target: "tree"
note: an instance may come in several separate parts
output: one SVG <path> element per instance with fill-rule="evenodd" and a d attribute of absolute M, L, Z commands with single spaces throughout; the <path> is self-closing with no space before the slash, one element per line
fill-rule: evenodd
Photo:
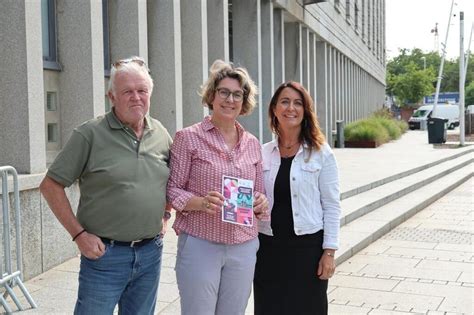
<path fill-rule="evenodd" d="M 403 105 L 418 103 L 422 100 L 423 97 L 429 95 L 434 91 L 433 82 L 435 75 L 431 69 L 419 70 L 417 65 L 410 61 L 404 68 L 404 73 L 397 76 L 389 77 L 392 85 L 392 92 Z"/>
<path fill-rule="evenodd" d="M 472 81 L 465 89 L 465 104 L 466 106 L 470 105 L 474 105 L 474 81 Z"/>
<path fill-rule="evenodd" d="M 411 49 L 399 49 L 399 55 L 388 61 L 386 68 L 386 93 L 389 95 L 396 95 L 403 104 L 414 103 L 420 101 L 423 96 L 426 96 L 434 92 L 437 82 L 437 77 L 441 60 L 441 56 L 435 51 L 425 53 L 417 48 Z M 454 59 L 449 59 L 445 60 L 441 83 L 440 92 L 455 92 L 459 91 L 459 58 Z M 420 71 L 424 69 L 425 61 L 427 74 L 432 77 L 431 83 L 433 88 L 424 90 L 428 93 L 419 98 L 416 91 L 402 91 L 403 87 L 410 90 L 410 85 L 406 83 L 410 81 L 413 74 L 407 75 L 407 71 L 413 71 L 413 66 L 408 65 L 414 65 L 416 70 Z M 474 54 L 471 54 L 466 75 L 466 86 L 470 86 L 470 83 L 474 81 Z M 396 89 L 397 93 L 395 93 L 395 85 L 399 86 Z M 417 90 L 419 91 L 423 90 L 418 87 Z"/>

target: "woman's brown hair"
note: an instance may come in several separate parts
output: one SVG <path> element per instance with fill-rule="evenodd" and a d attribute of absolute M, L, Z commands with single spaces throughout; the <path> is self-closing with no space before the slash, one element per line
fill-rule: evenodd
<path fill-rule="evenodd" d="M 313 100 L 308 92 L 300 83 L 292 81 L 287 81 L 279 86 L 273 95 L 269 107 L 269 118 L 271 131 L 279 136 L 280 134 L 278 120 L 274 113 L 278 100 L 282 91 L 286 88 L 290 88 L 299 93 L 303 101 L 304 115 L 301 125 L 301 131 L 299 136 L 299 140 L 307 144 L 312 151 L 313 147 L 316 151 L 320 150 L 325 141 L 325 137 L 320 128 L 314 108 Z"/>

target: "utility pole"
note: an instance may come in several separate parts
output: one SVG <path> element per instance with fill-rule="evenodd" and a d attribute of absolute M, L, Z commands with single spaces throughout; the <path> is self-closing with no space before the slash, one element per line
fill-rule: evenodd
<path fill-rule="evenodd" d="M 465 138 L 465 124 L 464 101 L 464 93 L 465 77 L 466 73 L 464 70 L 464 13 L 462 10 L 460 13 L 460 47 L 459 68 L 459 72 L 460 76 L 459 83 L 459 92 L 460 96 L 459 103 L 459 116 L 460 126 L 459 130 L 460 134 L 460 146 L 464 146 Z"/>
<path fill-rule="evenodd" d="M 444 65 L 444 63 L 446 55 L 446 46 L 448 38 L 450 23 L 454 4 L 454 0 L 452 0 L 452 2 L 449 17 L 447 28 L 446 35 L 444 43 L 442 43 L 442 52 L 443 52 L 439 69 L 436 88 L 435 96 L 432 113 L 432 118 L 437 117 L 436 112 L 441 83 Z"/>

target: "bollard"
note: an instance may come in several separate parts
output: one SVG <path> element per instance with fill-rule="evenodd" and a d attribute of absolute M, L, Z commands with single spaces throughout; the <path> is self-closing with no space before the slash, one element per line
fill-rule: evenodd
<path fill-rule="evenodd" d="M 337 130 L 336 132 L 337 146 L 335 147 L 340 148 L 344 148 L 344 120 L 340 120 L 336 121 L 336 126 Z"/>

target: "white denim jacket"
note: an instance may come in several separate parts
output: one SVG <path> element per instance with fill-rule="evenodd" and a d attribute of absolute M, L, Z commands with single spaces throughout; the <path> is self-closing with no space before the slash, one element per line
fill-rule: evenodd
<path fill-rule="evenodd" d="M 309 149 L 306 144 L 301 145 L 292 163 L 290 171 L 290 187 L 294 226 L 295 235 L 313 234 L 324 228 L 323 249 L 338 249 L 339 241 L 340 213 L 341 215 L 338 171 L 337 164 L 333 153 L 329 145 L 325 143 L 318 152 L 313 150 L 307 163 L 305 159 L 309 154 Z M 264 182 L 266 194 L 269 204 L 269 209 L 273 209 L 274 197 L 274 184 L 280 165 L 280 155 L 278 145 L 278 138 L 268 143 L 264 144 L 262 149 Z M 258 220 L 259 232 L 268 235 L 272 236 L 271 222 Z"/>

